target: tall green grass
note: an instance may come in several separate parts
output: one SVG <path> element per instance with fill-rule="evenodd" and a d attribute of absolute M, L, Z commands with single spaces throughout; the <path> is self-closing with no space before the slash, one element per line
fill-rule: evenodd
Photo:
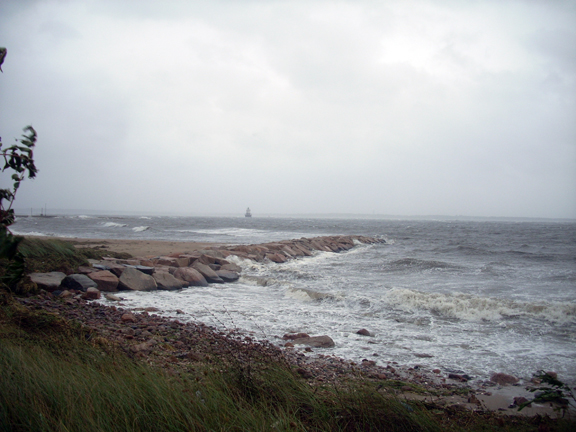
<path fill-rule="evenodd" d="M 560 430 L 561 423 L 532 423 L 523 420 L 502 422 L 489 416 L 485 418 L 473 413 L 449 413 L 436 409 L 429 411 L 421 404 L 399 400 L 382 394 L 373 382 L 352 379 L 314 388 L 295 373 L 290 364 L 257 353 L 249 358 L 230 352 L 203 362 L 174 364 L 165 369 L 132 358 L 109 341 L 79 324 L 41 310 L 29 309 L 13 301 L 0 307 L 0 431 L 289 431 L 363 431 L 518 430 L 537 430 L 543 424 L 550 430 Z M 575 424 L 565 423 L 565 431 Z"/>

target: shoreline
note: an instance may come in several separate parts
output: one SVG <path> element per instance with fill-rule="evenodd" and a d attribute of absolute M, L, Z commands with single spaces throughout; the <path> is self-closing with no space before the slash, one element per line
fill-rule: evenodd
<path fill-rule="evenodd" d="M 166 256 L 174 254 L 185 254 L 200 250 L 216 247 L 227 246 L 223 243 L 201 242 L 182 241 L 146 240 L 120 239 L 107 239 L 56 237 L 25 235 L 24 238 L 43 239 L 54 239 L 68 242 L 79 248 L 95 248 L 120 253 L 127 253 L 135 257 L 149 258 L 155 256 Z"/>
<path fill-rule="evenodd" d="M 396 395 L 401 398 L 432 401 L 461 407 L 472 410 L 499 411 L 507 415 L 533 416 L 539 414 L 553 417 L 557 415 L 551 404 L 528 407 L 519 413 L 516 408 L 510 407 L 515 397 L 531 397 L 525 387 L 529 382 L 507 386 L 481 386 L 457 377 L 450 378 L 447 374 L 441 374 L 422 366 L 408 367 L 392 361 L 387 362 L 383 359 L 377 362 L 366 360 L 360 364 L 332 355 L 322 349 L 320 354 L 311 349 L 279 346 L 280 348 L 302 372 L 302 376 L 313 381 L 318 380 L 322 382 L 341 379 L 359 372 L 371 379 L 382 380 L 399 380 L 434 392 L 443 391 L 451 394 L 441 396 L 423 395 L 406 388 L 399 388 Z M 36 238 L 56 239 L 69 242 L 78 248 L 91 248 L 114 252 L 127 253 L 135 257 L 146 259 L 155 256 L 166 256 L 190 253 L 195 251 L 228 246 L 222 243 L 164 241 L 152 240 L 111 239 L 89 239 L 56 237 L 26 236 Z M 117 310 L 136 313 L 137 309 L 130 309 L 120 303 L 114 306 L 96 301 L 90 303 L 76 299 L 86 305 L 100 305 L 113 312 Z M 175 318 L 152 314 L 151 318 L 169 322 L 180 322 Z M 163 311 L 151 307 L 143 311 L 144 320 L 149 316 L 148 312 L 163 314 Z M 187 324 L 207 326 L 192 319 Z M 240 328 L 237 333 L 246 337 L 251 336 Z M 271 341 L 265 340 L 256 343 L 279 345 Z M 468 389 L 469 394 L 462 397 L 463 389 Z"/>

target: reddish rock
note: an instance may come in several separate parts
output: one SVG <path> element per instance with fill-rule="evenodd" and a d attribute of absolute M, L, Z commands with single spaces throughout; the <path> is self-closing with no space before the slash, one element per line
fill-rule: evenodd
<path fill-rule="evenodd" d="M 302 338 L 307 338 L 311 337 L 307 334 L 305 333 L 295 333 L 291 334 L 285 334 L 283 337 L 284 340 L 292 340 Z"/>
<path fill-rule="evenodd" d="M 207 265 L 202 263 L 198 260 L 192 264 L 192 268 L 198 271 L 205 278 L 207 282 L 212 283 L 221 283 L 225 282 L 218 276 L 218 274 Z"/>
<path fill-rule="evenodd" d="M 83 294 L 82 298 L 86 299 L 87 300 L 96 300 L 101 298 L 101 294 L 99 290 L 97 288 L 91 287 L 87 288 L 86 292 Z"/>
<path fill-rule="evenodd" d="M 173 275 L 173 276 L 186 282 L 192 286 L 208 286 L 208 283 L 202 274 L 193 268 L 189 267 L 185 267 L 183 268 L 177 268 Z"/>
<path fill-rule="evenodd" d="M 490 380 L 500 385 L 508 385 L 517 383 L 519 380 L 515 377 L 507 374 L 501 373 L 496 373 L 491 376 Z"/>
<path fill-rule="evenodd" d="M 284 255 L 280 253 L 268 253 L 270 254 L 266 254 L 266 258 L 271 261 L 277 263 L 283 263 L 287 261 L 287 257 Z"/>
<path fill-rule="evenodd" d="M 97 288 L 101 291 L 110 292 L 115 292 L 119 290 L 117 288 L 119 283 L 119 279 L 111 272 L 106 270 L 103 270 L 90 273 L 87 276 L 91 279 L 97 284 Z"/>
<path fill-rule="evenodd" d="M 242 272 L 242 268 L 239 266 L 233 263 L 228 263 L 221 266 L 220 270 L 236 272 L 234 273 L 240 273 Z"/>
<path fill-rule="evenodd" d="M 135 323 L 136 321 L 136 317 L 131 313 L 126 313 L 121 316 L 122 323 L 123 322 L 130 322 Z"/>
<path fill-rule="evenodd" d="M 367 336 L 371 336 L 371 333 L 366 329 L 362 329 L 356 332 L 356 333 L 360 335 Z"/>

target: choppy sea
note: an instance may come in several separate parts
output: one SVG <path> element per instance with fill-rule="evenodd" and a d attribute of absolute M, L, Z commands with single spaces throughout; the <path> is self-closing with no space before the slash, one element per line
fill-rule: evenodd
<path fill-rule="evenodd" d="M 556 371 L 565 382 L 576 383 L 576 222 L 493 222 L 368 219 L 147 217 L 108 217 L 81 215 L 43 218 L 22 216 L 12 228 L 14 233 L 86 238 L 114 238 L 213 242 L 233 244 L 253 244 L 279 240 L 327 235 L 357 234 L 384 238 L 388 244 L 362 245 L 341 254 L 323 252 L 283 264 L 235 261 L 243 267 L 243 277 L 236 283 L 189 288 L 174 292 L 122 292 L 127 307 L 158 307 L 168 316 L 204 322 L 218 327 L 237 328 L 279 344 L 281 335 L 290 332 L 305 332 L 311 335 L 330 335 L 336 343 L 336 348 L 316 351 L 358 361 L 367 358 L 384 365 L 390 360 L 409 365 L 424 365 L 448 372 L 462 372 L 482 380 L 494 372 L 503 372 L 527 379 L 540 369 Z M 355 333 L 362 328 L 369 330 L 374 337 L 359 336 Z M 176 315 L 176 308 L 184 311 L 186 315 Z"/>

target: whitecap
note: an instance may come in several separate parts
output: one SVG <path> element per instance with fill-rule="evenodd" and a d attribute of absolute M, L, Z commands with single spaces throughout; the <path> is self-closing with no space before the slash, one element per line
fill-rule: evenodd
<path fill-rule="evenodd" d="M 392 289 L 384 297 L 385 302 L 392 306 L 404 310 L 428 310 L 449 318 L 455 318 L 467 321 L 496 321 L 504 318 L 521 316 L 528 318 L 542 319 L 553 322 L 566 323 L 576 323 L 576 303 L 550 302 L 524 302 L 492 297 L 482 297 L 461 293 L 448 294 L 423 292 L 409 289 Z"/>
<path fill-rule="evenodd" d="M 137 227 L 133 227 L 132 230 L 135 232 L 142 232 L 147 230 L 151 227 L 147 226 L 141 226 Z"/>
<path fill-rule="evenodd" d="M 112 222 L 106 222 L 102 224 L 105 227 L 114 227 L 112 228 L 121 227 L 126 227 L 127 225 L 128 224 L 123 224 Z"/>

